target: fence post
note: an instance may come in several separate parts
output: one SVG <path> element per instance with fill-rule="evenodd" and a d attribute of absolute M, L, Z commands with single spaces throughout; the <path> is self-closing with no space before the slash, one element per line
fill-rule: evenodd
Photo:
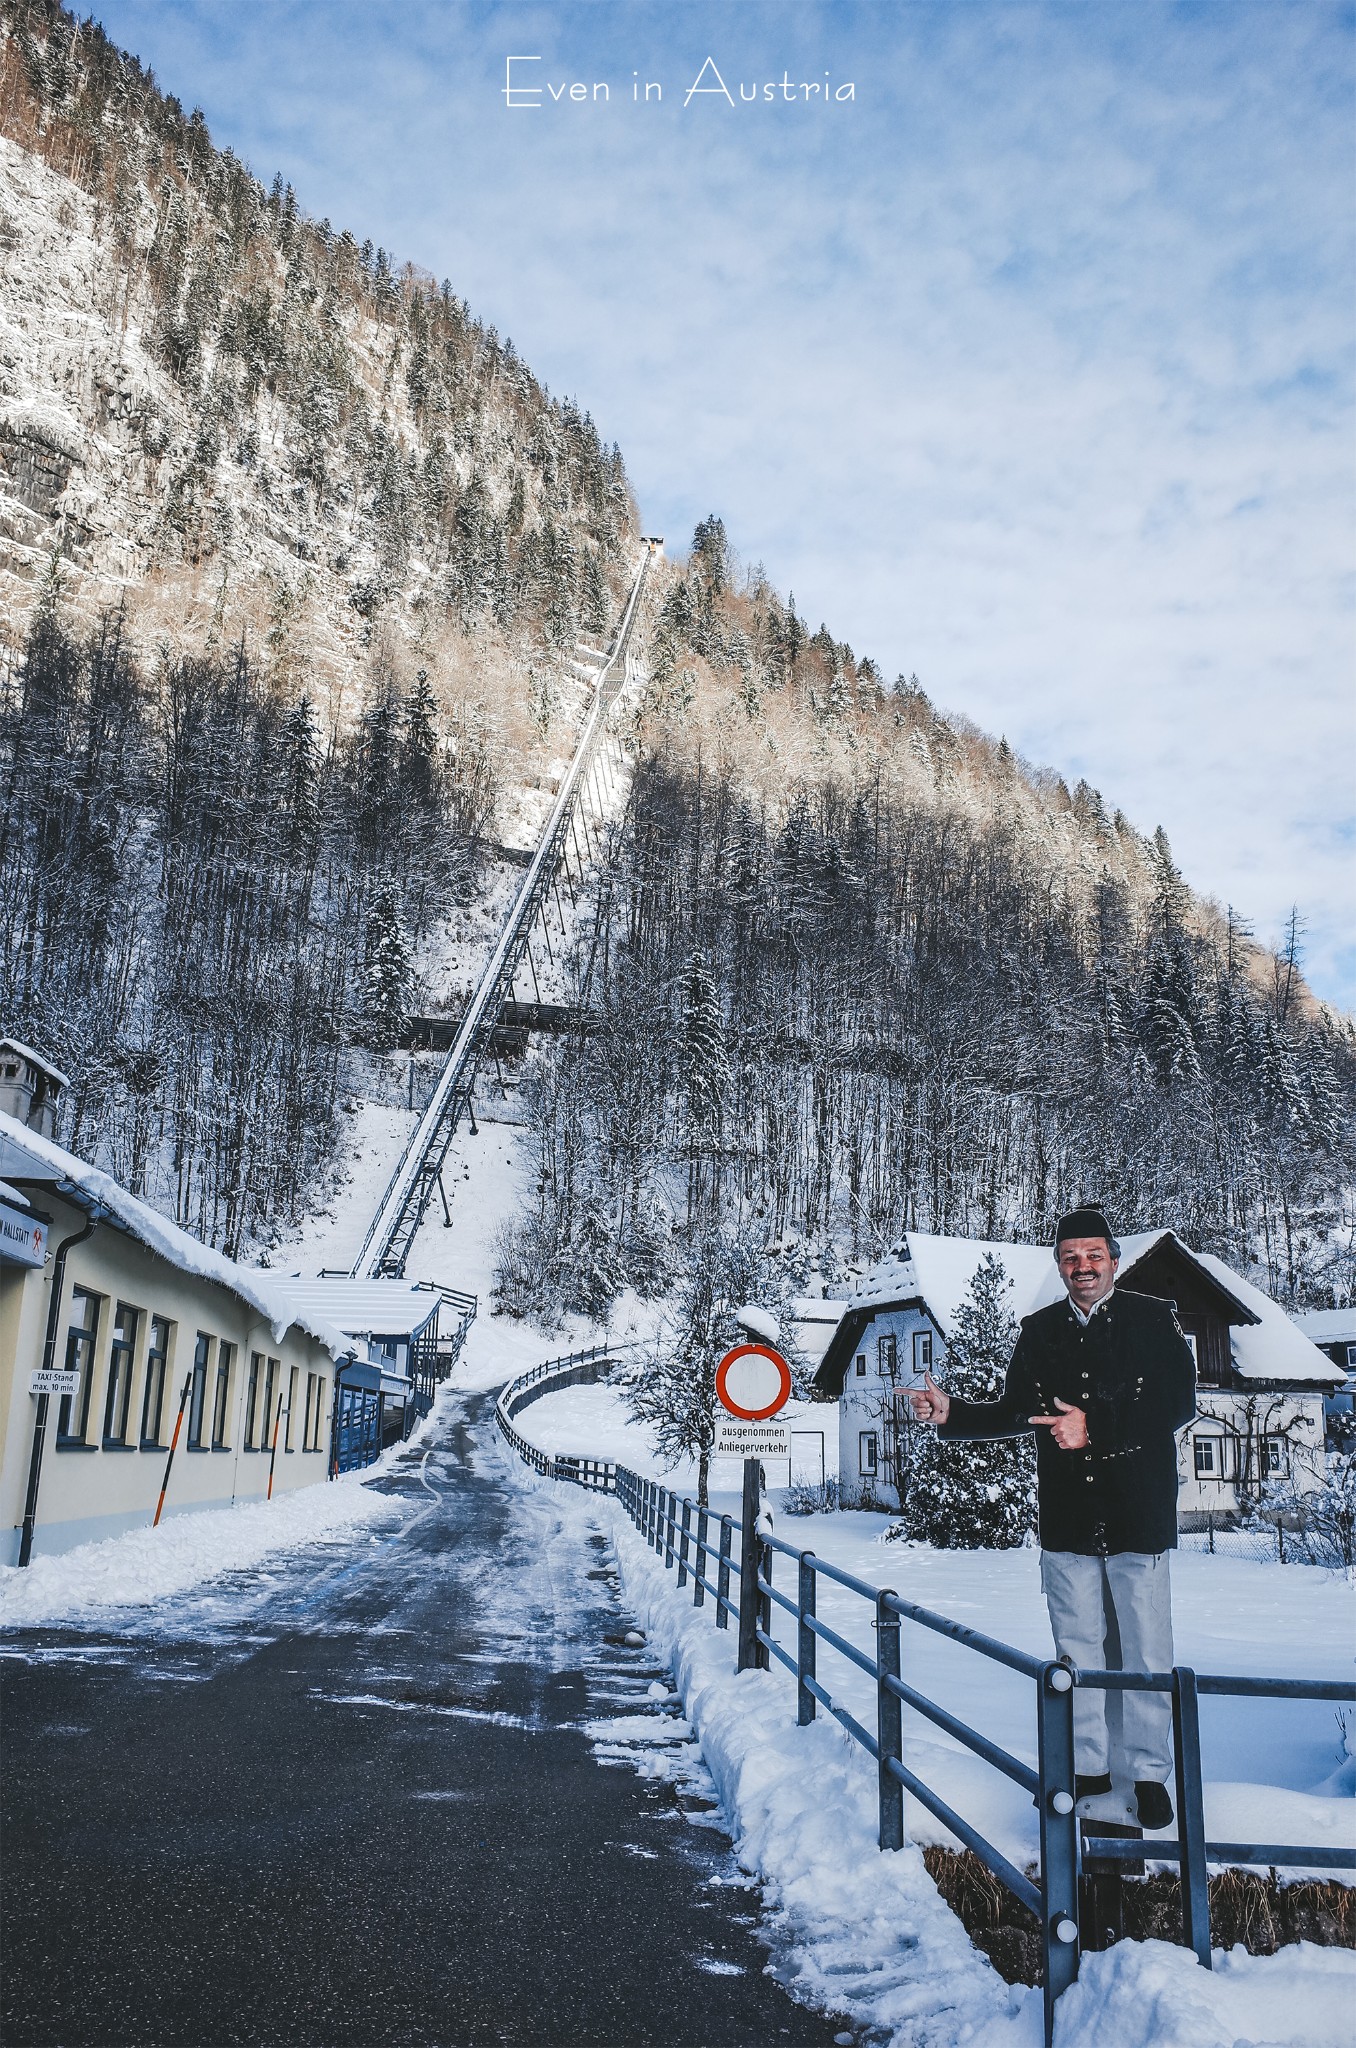
<path fill-rule="evenodd" d="M 756 1529 L 761 1493 L 761 1466 L 756 1458 L 745 1458 L 744 1469 L 741 1526 L 741 1539 L 737 1671 L 766 1668 L 766 1654 L 757 1640 L 759 1597 L 757 1582 L 761 1548 Z"/>
<path fill-rule="evenodd" d="M 1180 1871 L 1184 1939 L 1204 1968 L 1211 1969 L 1210 1912 L 1200 1749 L 1197 1685 L 1195 1671 L 1187 1667 L 1173 1667 L 1172 1698 Z"/>
<path fill-rule="evenodd" d="M 1037 1724 L 1040 1789 L 1040 1843 L 1043 1904 L 1042 1945 L 1044 1972 L 1044 2037 L 1048 2048 L 1053 2038 L 1055 2001 L 1077 1978 L 1079 1963 L 1079 1830 L 1076 1810 L 1073 1723 L 1073 1674 L 1064 1663 L 1053 1662 L 1044 1667 L 1038 1689 Z"/>
<path fill-rule="evenodd" d="M 810 1624 L 815 1615 L 816 1579 L 813 1552 L 802 1552 L 799 1560 L 797 1666 L 797 1722 L 802 1727 L 815 1719 L 817 1704 L 814 1694 L 809 1690 L 805 1680 L 816 1678 L 816 1636 Z"/>
<path fill-rule="evenodd" d="M 675 1560 L 674 1549 L 675 1497 L 670 1489 L 664 1489 L 662 1495 L 663 1506 L 662 1527 L 662 1550 L 665 1567 L 671 1567 Z"/>
<path fill-rule="evenodd" d="M 691 1520 L 691 1501 L 684 1496 L 682 1507 L 678 1557 L 677 1588 L 681 1589 L 687 1584 Z"/>
<path fill-rule="evenodd" d="M 699 1506 L 697 1524 L 696 1547 L 696 1562 L 694 1592 L 694 1607 L 704 1606 L 705 1590 L 703 1579 L 709 1552 L 708 1537 L 709 1509 L 705 1506 Z"/>
<path fill-rule="evenodd" d="M 732 1520 L 728 1514 L 722 1514 L 717 1577 L 717 1605 L 716 1626 L 721 1629 L 728 1629 L 730 1604 L 729 1599 L 732 1535 Z"/>
<path fill-rule="evenodd" d="M 888 1768 L 888 1759 L 902 1762 L 902 1702 L 884 1683 L 886 1676 L 900 1676 L 900 1617 L 889 1608 L 890 1589 L 879 1591 L 876 1602 L 878 1763 L 879 1845 L 882 1851 L 902 1849 L 904 1840 L 902 1783 Z"/>

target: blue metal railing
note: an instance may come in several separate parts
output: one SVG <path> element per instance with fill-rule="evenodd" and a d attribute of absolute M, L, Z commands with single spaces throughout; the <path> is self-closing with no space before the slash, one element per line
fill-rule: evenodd
<path fill-rule="evenodd" d="M 499 1426 L 516 1452 L 541 1473 L 614 1494 L 648 1545 L 676 1572 L 680 1590 L 691 1580 L 695 1607 L 713 1601 L 717 1629 L 738 1623 L 737 1669 L 783 1666 L 796 1682 L 797 1721 L 805 1726 L 824 1708 L 877 1763 L 878 1839 L 882 1850 L 903 1847 L 906 1790 L 970 1850 L 1039 1921 L 1044 1967 L 1045 2040 L 1051 2043 L 1057 1998 L 1077 1978 L 1080 1954 L 1080 1880 L 1084 1855 L 1102 1862 L 1172 1861 L 1180 1865 L 1184 1942 L 1210 1968 L 1209 1863 L 1356 1870 L 1356 1851 L 1323 1846 L 1219 1842 L 1206 1839 L 1197 1701 L 1202 1696 L 1356 1702 L 1356 1686 L 1346 1682 L 1198 1675 L 1187 1667 L 1151 1674 L 1076 1669 L 1062 1660 L 1042 1659 L 864 1580 L 775 1536 L 761 1514 L 761 1467 L 748 1460 L 742 1516 L 720 1514 L 612 1461 L 562 1457 L 527 1443 L 513 1426 L 513 1414 L 554 1387 L 601 1377 L 617 1354 L 602 1348 L 545 1362 L 508 1384 L 497 1403 Z M 1097 1835 L 1076 1813 L 1073 1708 L 1076 1689 L 1165 1691 L 1172 1695 L 1178 1838 Z M 1035 1689 L 1037 1769 L 903 1680 L 899 1637 L 904 1622 L 929 1630 L 1031 1681 Z M 1031 1794 L 1039 1812 L 1039 1862 L 1035 1877 L 1022 1870 L 903 1762 L 902 1711 L 907 1706 Z M 876 1729 L 871 1732 L 822 1684 L 817 1663 L 821 1643 L 871 1680 L 876 1692 Z M 860 1598 L 871 1610 L 876 1652 L 870 1654 L 830 1627 L 815 1611 L 821 1578 Z M 771 1633 L 774 1604 L 795 1621 L 795 1655 Z M 796 1597 L 775 1585 L 773 1559 L 780 1554 L 795 1566 Z"/>

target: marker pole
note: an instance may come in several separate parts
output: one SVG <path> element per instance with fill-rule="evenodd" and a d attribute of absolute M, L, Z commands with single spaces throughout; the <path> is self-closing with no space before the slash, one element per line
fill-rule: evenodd
<path fill-rule="evenodd" d="M 193 1376 L 191 1370 L 184 1383 L 163 1479 L 152 1527 L 158 1527 L 162 1515 L 172 1468 L 182 1425 L 193 1382 Z"/>

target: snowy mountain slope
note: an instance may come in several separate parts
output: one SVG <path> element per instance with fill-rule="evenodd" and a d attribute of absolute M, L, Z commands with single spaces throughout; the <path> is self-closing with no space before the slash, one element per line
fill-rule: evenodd
<path fill-rule="evenodd" d="M 266 191 L 97 29 L 37 0 L 6 0 L 0 27 L 0 635 L 13 646 L 55 558 L 67 600 L 86 616 L 128 597 L 143 644 L 246 629 L 341 696 L 381 627 L 413 641 L 438 641 L 450 619 L 498 641 L 545 637 L 563 678 L 578 624 L 601 635 L 630 557 L 635 518 L 620 459 L 570 403 L 550 399 L 507 343 L 477 323 L 449 287 L 302 216 L 290 190 Z"/>

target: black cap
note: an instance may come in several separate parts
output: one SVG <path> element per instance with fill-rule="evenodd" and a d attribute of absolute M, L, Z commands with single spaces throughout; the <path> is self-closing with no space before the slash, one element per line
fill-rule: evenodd
<path fill-rule="evenodd" d="M 1088 1204 L 1077 1208 L 1060 1217 L 1056 1227 L 1054 1251 L 1057 1260 L 1061 1244 L 1069 1239 L 1102 1237 L 1106 1240 L 1113 1258 L 1120 1258 L 1120 1247 L 1102 1210 Z"/>

